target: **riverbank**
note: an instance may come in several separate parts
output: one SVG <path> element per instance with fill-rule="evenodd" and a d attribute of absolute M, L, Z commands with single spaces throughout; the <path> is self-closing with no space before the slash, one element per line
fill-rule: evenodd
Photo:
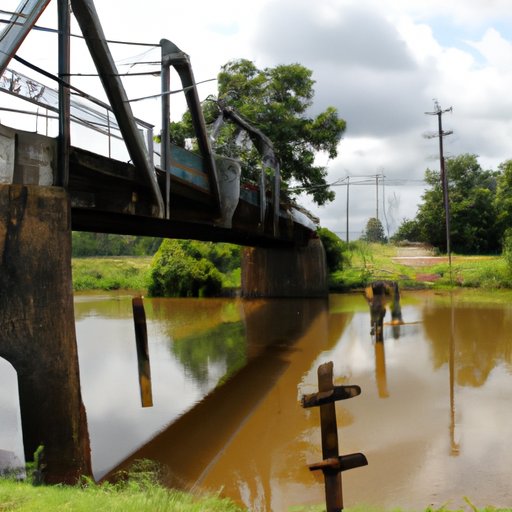
<path fill-rule="evenodd" d="M 74 486 L 35 486 L 27 482 L 0 478 L 0 510 L 12 512 L 32 512 L 45 510 L 55 512 L 168 512 L 247 512 L 246 508 L 241 508 L 230 500 L 216 496 L 199 496 L 179 491 L 167 489 L 153 482 L 128 481 L 121 485 L 104 484 L 99 486 L 85 479 L 82 485 Z M 481 509 L 474 506 L 467 498 L 467 510 L 474 512 L 512 512 L 510 508 L 500 509 L 489 507 Z M 348 512 L 385 512 L 383 508 L 362 506 L 343 508 Z M 312 507 L 294 507 L 287 512 L 320 512 L 326 509 L 324 504 Z M 440 510 L 444 512 L 459 512 L 463 509 L 451 510 L 444 507 L 437 510 L 427 506 L 425 512 Z M 397 512 L 401 509 L 392 509 Z"/>
<path fill-rule="evenodd" d="M 350 244 L 347 256 L 348 263 L 342 271 L 336 272 L 330 276 L 330 291 L 340 292 L 363 288 L 368 282 L 376 280 L 396 280 L 403 289 L 442 289 L 456 287 L 491 289 L 512 289 L 512 273 L 502 256 L 476 256 L 452 255 L 451 264 L 446 256 L 439 256 L 432 249 L 417 247 L 402 247 L 389 244 L 370 244 L 359 241 Z"/>
<path fill-rule="evenodd" d="M 346 257 L 347 262 L 343 270 L 330 274 L 330 292 L 342 292 L 361 289 L 370 281 L 382 279 L 398 281 L 402 289 L 443 289 L 453 287 L 492 289 L 512 289 L 512 274 L 505 259 L 500 256 L 472 256 L 452 255 L 451 267 L 447 256 L 440 256 L 427 249 L 401 247 L 392 245 L 372 244 L 359 241 L 350 244 Z M 152 256 L 120 256 L 118 257 L 95 257 L 73 258 L 72 262 L 73 278 L 74 291 L 128 289 L 146 293 L 149 282 L 149 274 Z M 240 272 L 236 272 L 226 284 L 231 290 L 240 286 Z"/>
<path fill-rule="evenodd" d="M 156 512 L 202 512 L 206 511 L 217 512 L 241 512 L 245 510 L 229 500 L 218 496 L 201 496 L 169 489 L 151 481 L 131 480 L 116 485 L 110 484 L 95 485 L 92 481 L 84 479 L 82 485 L 72 486 L 35 486 L 28 482 L 11 480 L 3 478 L 0 482 L 0 510 L 12 512 L 33 512 L 37 511 L 68 512 Z"/>
<path fill-rule="evenodd" d="M 72 258 L 72 265 L 73 289 L 77 291 L 100 290 L 115 290 L 122 289 L 139 291 L 144 294 L 148 287 L 149 272 L 152 259 L 152 256 L 119 256 L 117 257 L 88 257 Z"/>

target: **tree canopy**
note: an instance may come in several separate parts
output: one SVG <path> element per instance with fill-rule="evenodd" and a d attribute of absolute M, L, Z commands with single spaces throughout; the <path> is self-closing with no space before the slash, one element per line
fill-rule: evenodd
<path fill-rule="evenodd" d="M 477 156 L 472 154 L 463 154 L 446 161 L 445 167 L 447 175 L 450 207 L 451 241 L 452 251 L 468 254 L 495 252 L 500 250 L 503 231 L 496 220 L 501 217 L 503 226 L 508 222 L 508 214 L 504 211 L 498 215 L 498 199 L 497 190 L 501 190 L 502 207 L 507 204 L 510 191 L 506 173 L 501 171 L 483 170 L 478 162 Z M 442 186 L 439 172 L 427 169 L 425 173 L 426 188 L 414 220 L 404 220 L 393 239 L 407 238 L 410 240 L 427 242 L 446 252 L 446 233 Z M 510 202 L 510 214 L 512 219 L 512 202 Z"/>
<path fill-rule="evenodd" d="M 240 247 L 230 244 L 184 240 L 164 239 L 153 259 L 150 270 L 148 291 L 150 296 L 187 297 L 203 297 L 219 295 L 224 281 L 224 273 L 232 272 L 240 266 Z"/>
<path fill-rule="evenodd" d="M 381 222 L 378 218 L 373 217 L 368 220 L 365 229 L 361 238 L 368 242 L 374 242 L 381 243 L 386 242 L 386 239 L 383 226 Z"/>
<path fill-rule="evenodd" d="M 272 141 L 276 157 L 279 161 L 284 188 L 302 187 L 318 205 L 334 200 L 335 193 L 326 185 L 327 169 L 316 162 L 316 153 L 325 153 L 330 158 L 337 157 L 338 145 L 347 125 L 333 106 L 314 116 L 310 113 L 314 95 L 312 71 L 299 64 L 279 65 L 272 68 L 258 69 L 252 61 L 244 59 L 230 61 L 223 66 L 218 76 L 218 95 L 202 104 L 207 124 L 213 123 L 219 114 L 218 101 L 234 109 L 245 119 Z M 219 131 L 215 148 L 216 153 L 239 158 L 243 161 L 243 178 L 255 180 L 261 167 L 261 158 L 256 149 L 249 141 L 248 137 L 241 136 L 239 128 L 227 122 Z M 187 138 L 192 137 L 193 133 L 190 114 L 186 113 L 180 122 L 171 123 L 171 139 L 175 144 L 184 145 Z"/>

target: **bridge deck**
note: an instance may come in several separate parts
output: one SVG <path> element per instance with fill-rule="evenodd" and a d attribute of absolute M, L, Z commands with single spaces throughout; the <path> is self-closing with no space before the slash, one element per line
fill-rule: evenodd
<path fill-rule="evenodd" d="M 280 247 L 306 244 L 315 231 L 315 222 L 294 205 L 281 204 L 279 219 L 279 235 L 274 237 L 271 201 L 267 199 L 267 213 L 263 227 L 260 222 L 260 201 L 258 188 L 252 185 L 242 185 L 238 202 L 231 221 L 231 228 L 223 227 L 209 189 L 208 178 L 202 167 L 201 157 L 180 148 L 172 149 L 170 219 L 160 219 L 155 211 L 152 193 L 147 182 L 134 165 L 94 153 L 80 148 L 72 147 L 70 153 L 70 171 L 69 190 L 72 212 L 72 226 L 73 230 L 151 236 L 233 242 L 242 245 L 265 247 Z M 12 129 L 0 125 L 0 182 L 34 184 L 52 186 L 55 170 L 56 140 L 42 135 Z M 165 190 L 166 172 L 155 167 L 158 184 L 163 194 Z"/>

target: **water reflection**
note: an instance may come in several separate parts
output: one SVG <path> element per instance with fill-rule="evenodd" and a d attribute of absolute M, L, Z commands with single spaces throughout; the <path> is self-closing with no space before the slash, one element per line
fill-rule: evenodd
<path fill-rule="evenodd" d="M 145 311 L 142 297 L 134 297 L 132 300 L 132 309 L 133 313 L 136 344 L 139 378 L 139 383 L 142 407 L 153 407 L 151 375 L 146 318 Z"/>
<path fill-rule="evenodd" d="M 344 474 L 344 501 L 347 506 L 362 504 L 419 509 L 447 503 L 452 509 L 463 504 L 463 496 L 469 496 L 476 505 L 509 506 L 509 468 L 512 463 L 512 440 L 508 431 L 512 416 L 509 404 L 512 398 L 511 343 L 512 314 L 508 305 L 461 302 L 458 296 L 406 292 L 402 294 L 402 326 L 383 324 L 382 342 L 376 343 L 368 333 L 368 307 L 362 295 L 331 295 L 328 306 L 324 301 L 261 301 L 175 299 L 146 301 L 154 407 L 142 410 L 138 397 L 137 363 L 129 299 L 109 299 L 110 305 L 77 303 L 77 325 L 83 386 L 93 447 L 93 461 L 98 475 L 141 456 L 160 460 L 168 469 L 168 482 L 174 485 L 219 490 L 255 511 L 283 511 L 293 506 L 323 503 L 323 483 L 309 472 L 307 465 L 318 461 L 320 438 L 318 415 L 301 407 L 299 397 L 317 390 L 316 371 L 321 362 L 334 361 L 334 384 L 356 384 L 362 387 L 361 397 L 336 405 L 341 453 L 364 451 L 370 465 Z"/>
<path fill-rule="evenodd" d="M 245 342 L 242 320 L 235 302 L 224 300 L 200 301 L 194 300 L 144 300 L 147 322 L 149 359 L 151 363 L 152 408 L 140 409 L 140 369 L 136 346 L 132 313 L 131 296 L 103 296 L 100 300 L 93 296 L 79 296 L 76 301 L 76 322 L 83 398 L 86 405 L 91 439 L 94 475 L 99 477 L 199 401 L 224 378 L 238 368 L 245 351 Z M 231 328 L 241 334 L 237 337 L 225 335 Z M 215 334 L 207 331 L 220 322 Z M 199 333 L 209 333 L 202 338 Z"/>
<path fill-rule="evenodd" d="M 23 445 L 18 388 L 18 380 L 16 372 L 12 365 L 4 359 L 0 357 L 0 416 L 1 420 L 0 439 L 0 475 L 13 472 L 19 476 L 23 476 L 25 463 Z"/>

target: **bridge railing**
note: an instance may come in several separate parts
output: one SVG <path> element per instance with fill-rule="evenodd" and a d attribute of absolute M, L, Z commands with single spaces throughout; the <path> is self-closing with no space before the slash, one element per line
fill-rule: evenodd
<path fill-rule="evenodd" d="M 118 156 L 123 159 L 128 155 L 120 129 L 112 109 L 109 105 L 81 91 L 75 89 L 72 93 L 70 112 L 70 119 L 75 125 L 88 130 L 88 135 L 75 138 L 80 146 L 111 157 Z M 34 128 L 35 132 L 48 136 L 54 136 L 58 131 L 59 91 L 8 67 L 0 78 L 0 91 L 27 103 L 37 106 L 37 110 L 26 110 L 15 106 L 19 102 L 11 102 L 13 106 L 0 106 L 0 111 L 17 115 L 31 116 L 35 118 L 35 124 L 25 123 L 28 128 Z M 154 155 L 153 139 L 155 126 L 135 117 L 136 124 L 143 134 L 149 155 Z M 100 136 L 93 137 L 91 131 Z M 38 122 L 42 119 L 43 123 Z"/>

